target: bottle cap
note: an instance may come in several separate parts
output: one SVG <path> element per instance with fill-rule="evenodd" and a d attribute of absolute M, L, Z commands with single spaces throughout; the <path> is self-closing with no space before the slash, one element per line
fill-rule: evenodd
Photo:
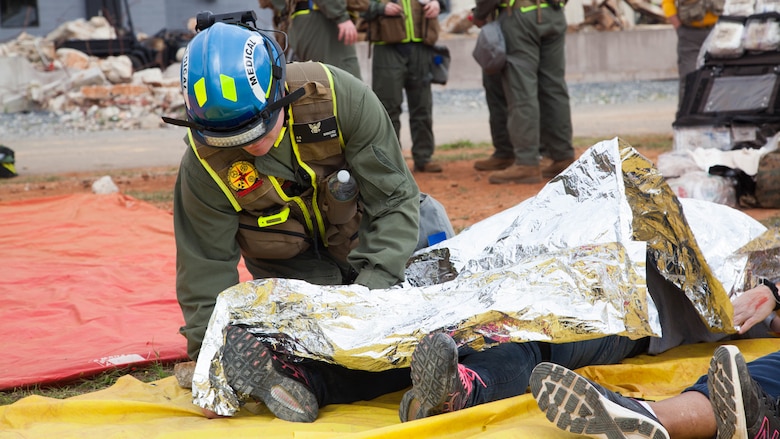
<path fill-rule="evenodd" d="M 337 180 L 341 183 L 345 183 L 349 182 L 350 178 L 350 174 L 349 171 L 345 170 L 340 170 L 337 174 Z"/>

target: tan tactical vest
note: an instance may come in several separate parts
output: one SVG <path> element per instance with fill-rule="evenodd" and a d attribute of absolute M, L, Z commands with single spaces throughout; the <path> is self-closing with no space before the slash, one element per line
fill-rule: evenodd
<path fill-rule="evenodd" d="M 708 11 L 717 16 L 720 16 L 723 11 L 725 0 L 677 0 L 677 13 L 678 17 L 683 24 L 689 24 L 700 21 L 704 18 Z"/>
<path fill-rule="evenodd" d="M 397 2 L 403 6 L 403 14 L 399 16 L 380 16 L 369 21 L 367 36 L 369 42 L 390 44 L 414 42 L 421 42 L 427 45 L 434 45 L 438 39 L 440 29 L 438 18 L 428 19 L 424 17 L 423 5 L 417 0 L 398 0 Z M 391 2 L 388 0 L 380 0 L 380 3 L 385 4 Z"/>
<path fill-rule="evenodd" d="M 331 73 L 320 62 L 288 63 L 286 70 L 286 82 L 289 92 L 303 87 L 307 93 L 291 105 L 287 127 L 299 173 L 312 184 L 298 195 L 288 195 L 285 191 L 291 183 L 277 177 L 261 174 L 254 165 L 254 157 L 241 148 L 223 149 L 197 144 L 190 134 L 190 143 L 201 162 L 219 185 L 240 216 L 238 242 L 245 257 L 263 259 L 289 259 L 307 250 L 312 245 L 324 245 L 333 256 L 345 262 L 348 252 L 358 244 L 357 232 L 361 216 L 356 199 L 346 203 L 334 201 L 328 196 L 327 181 L 330 176 L 345 168 L 344 144 L 337 120 Z"/>

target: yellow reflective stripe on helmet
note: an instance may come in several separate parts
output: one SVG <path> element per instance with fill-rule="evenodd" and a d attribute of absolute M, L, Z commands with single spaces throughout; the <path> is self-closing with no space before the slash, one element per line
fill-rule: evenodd
<path fill-rule="evenodd" d="M 206 160 L 202 159 L 198 153 L 197 147 L 192 135 L 191 129 L 187 128 L 188 139 L 191 147 L 201 163 L 226 196 L 236 212 L 240 212 L 242 208 L 230 189 L 226 186 L 220 177 L 207 162 Z"/>
<path fill-rule="evenodd" d="M 205 84 L 205 78 L 201 78 L 194 84 L 193 89 L 199 106 L 201 107 L 205 104 L 207 100 L 207 96 Z"/>
<path fill-rule="evenodd" d="M 222 92 L 224 98 L 233 102 L 237 102 L 237 93 L 234 78 L 220 73 L 220 81 Z"/>

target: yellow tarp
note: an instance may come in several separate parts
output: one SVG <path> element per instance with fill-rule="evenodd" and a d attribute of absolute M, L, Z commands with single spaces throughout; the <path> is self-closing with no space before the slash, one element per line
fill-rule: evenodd
<path fill-rule="evenodd" d="M 233 418 L 210 420 L 201 417 L 199 408 L 192 404 L 190 391 L 179 387 L 173 376 L 147 385 L 125 375 L 109 389 L 62 400 L 32 396 L 11 405 L 0 407 L 0 438 L 94 438 L 98 439 L 121 438 L 232 438 L 373 438 L 468 437 L 491 438 L 558 438 L 575 437 L 559 430 L 546 421 L 530 394 L 507 399 L 456 412 L 407 423 L 399 423 L 397 409 L 403 392 L 396 392 L 368 402 L 329 406 L 322 409 L 316 422 L 309 424 L 290 423 L 276 419 L 261 405 L 246 407 Z M 618 365 L 594 366 L 578 369 L 584 375 L 626 395 L 660 399 L 675 395 L 707 371 L 714 344 L 701 344 L 680 347 L 658 356 L 639 356 Z M 748 361 L 760 356 L 780 349 L 780 338 L 736 341 Z"/>

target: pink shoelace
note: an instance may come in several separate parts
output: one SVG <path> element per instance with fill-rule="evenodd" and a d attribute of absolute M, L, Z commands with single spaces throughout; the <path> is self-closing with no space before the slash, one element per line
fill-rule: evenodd
<path fill-rule="evenodd" d="M 458 372 L 463 392 L 458 388 L 456 391 L 449 395 L 449 399 L 442 404 L 442 412 L 449 412 L 462 409 L 465 407 L 468 397 L 472 392 L 475 381 L 478 381 L 483 387 L 487 387 L 486 385 L 479 375 L 474 371 L 459 363 L 458 366 Z"/>
<path fill-rule="evenodd" d="M 461 383 L 464 388 L 466 395 L 468 395 L 472 392 L 474 383 L 475 380 L 479 381 L 482 386 L 486 388 L 487 386 L 478 374 L 474 371 L 463 365 L 459 363 L 458 366 L 458 371 Z"/>

